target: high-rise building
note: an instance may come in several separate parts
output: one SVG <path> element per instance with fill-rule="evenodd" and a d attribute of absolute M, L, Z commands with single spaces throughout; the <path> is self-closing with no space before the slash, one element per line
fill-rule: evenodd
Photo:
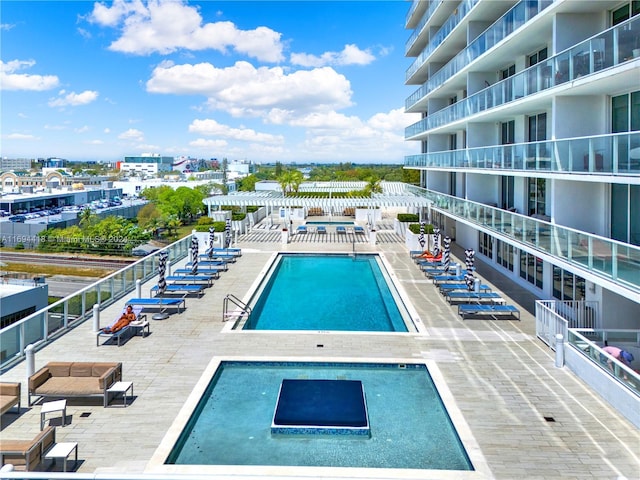
<path fill-rule="evenodd" d="M 640 1 L 510 0 L 413 1 L 406 18 L 406 28 L 413 30 L 406 44 L 406 56 L 413 58 L 404 82 L 417 88 L 406 100 L 406 112 L 421 112 L 421 120 L 405 129 L 405 140 L 420 142 L 422 153 L 405 157 L 405 167 L 420 170 L 423 194 L 434 201 L 428 216 L 463 248 L 473 248 L 481 259 L 534 292 L 539 298 L 553 300 L 584 300 L 596 305 L 592 323 L 587 317 L 574 326 L 616 329 L 639 329 L 640 323 Z"/>

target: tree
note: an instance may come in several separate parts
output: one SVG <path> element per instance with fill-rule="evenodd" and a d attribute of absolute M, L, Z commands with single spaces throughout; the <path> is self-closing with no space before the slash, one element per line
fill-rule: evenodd
<path fill-rule="evenodd" d="M 251 174 L 237 181 L 238 189 L 240 191 L 255 191 L 255 185 L 259 180 L 257 176 L 253 174 Z"/>
<path fill-rule="evenodd" d="M 150 202 L 141 208 L 137 215 L 138 225 L 140 228 L 151 231 L 154 237 L 158 237 L 158 230 L 162 224 L 162 215 L 161 213 L 155 204 Z"/>
<path fill-rule="evenodd" d="M 79 219 L 79 225 L 84 228 L 89 227 L 94 221 L 96 217 L 96 216 L 93 212 L 90 207 L 86 207 L 80 212 Z"/>
<path fill-rule="evenodd" d="M 224 184 L 226 184 L 228 179 L 227 177 L 228 161 L 226 157 L 224 157 L 222 161 L 222 169 L 223 177 L 222 179 Z"/>

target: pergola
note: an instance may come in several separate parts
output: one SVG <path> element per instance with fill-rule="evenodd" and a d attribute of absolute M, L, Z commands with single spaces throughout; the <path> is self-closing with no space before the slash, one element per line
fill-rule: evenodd
<path fill-rule="evenodd" d="M 268 212 L 283 208 L 303 208 L 307 210 L 311 208 L 321 208 L 325 211 L 332 212 L 340 212 L 347 208 L 354 208 L 369 209 L 397 207 L 427 207 L 433 202 L 411 190 L 410 185 L 400 182 L 380 182 L 384 192 L 367 197 L 332 197 L 332 193 L 362 190 L 367 182 L 308 182 L 302 184 L 298 191 L 298 196 L 292 197 L 285 197 L 281 190 L 258 191 L 252 192 L 236 192 L 226 195 L 208 197 L 203 201 L 208 208 L 209 214 L 223 206 L 261 206 L 266 207 Z M 314 197 L 314 192 L 328 192 L 328 197 Z"/>

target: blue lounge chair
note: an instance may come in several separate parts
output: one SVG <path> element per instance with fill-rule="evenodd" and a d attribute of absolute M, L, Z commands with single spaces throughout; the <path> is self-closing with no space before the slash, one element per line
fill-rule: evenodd
<path fill-rule="evenodd" d="M 223 266 L 208 266 L 203 268 L 198 268 L 197 275 L 203 275 L 208 276 L 212 278 L 218 279 L 220 271 L 226 271 L 226 268 Z M 183 269 L 176 269 L 173 273 L 177 275 L 192 275 L 192 269 L 188 268 Z"/>
<path fill-rule="evenodd" d="M 361 226 L 354 226 L 354 233 L 359 234 L 364 234 L 365 232 L 364 228 Z"/>
<path fill-rule="evenodd" d="M 437 286 L 443 294 L 448 291 L 463 290 L 469 290 L 467 285 L 464 283 L 442 283 Z M 483 284 L 479 285 L 480 291 L 489 292 L 492 290 L 490 286 Z"/>
<path fill-rule="evenodd" d="M 201 269 L 209 269 L 216 270 L 216 268 L 226 271 L 228 270 L 228 262 L 220 260 L 216 260 L 208 261 L 210 260 L 198 261 L 198 271 Z M 189 268 L 193 266 L 193 262 L 186 262 L 185 267 Z"/>
<path fill-rule="evenodd" d="M 136 319 L 128 325 L 117 331 L 112 333 L 108 333 L 100 330 L 96 333 L 96 346 L 100 346 L 100 338 L 107 338 L 102 344 L 103 346 L 108 340 L 117 339 L 117 347 L 121 346 L 121 340 L 125 338 L 129 338 L 134 335 L 140 330 L 144 336 L 145 327 L 148 333 L 149 329 L 149 323 L 145 315 L 141 314 L 142 307 L 138 306 L 134 307 L 132 304 L 133 313 L 135 314 Z M 119 316 L 106 327 L 111 327 L 119 320 L 120 316 Z M 126 306 L 125 307 L 122 313 L 124 313 Z"/>
<path fill-rule="evenodd" d="M 143 308 L 159 308 L 164 311 L 169 308 L 173 308 L 178 310 L 178 314 L 186 309 L 186 303 L 184 298 L 170 298 L 156 297 L 154 298 L 134 298 L 127 300 L 127 304 L 134 306 L 139 306 Z"/>
<path fill-rule="evenodd" d="M 306 225 L 299 225 L 296 230 L 298 234 L 299 233 L 301 234 L 305 234 L 307 233 L 307 229 Z"/>
<path fill-rule="evenodd" d="M 231 254 L 239 257 L 243 255 L 240 248 L 214 248 L 213 251 L 215 256 L 216 253 Z"/>
<path fill-rule="evenodd" d="M 346 234 L 346 229 L 345 227 L 340 225 L 336 227 L 336 233 L 339 234 Z"/>
<path fill-rule="evenodd" d="M 187 295 L 194 294 L 200 297 L 204 294 L 204 285 L 196 285 L 192 284 L 188 285 L 184 284 L 167 284 L 164 293 L 165 295 L 178 294 Z M 154 293 L 158 292 L 159 288 L 157 284 L 150 289 L 150 297 Z"/>
<path fill-rule="evenodd" d="M 464 281 L 464 275 L 444 274 L 439 274 L 437 275 L 433 275 L 431 278 L 434 284 L 438 285 L 442 283 L 453 282 L 460 282 Z"/>
<path fill-rule="evenodd" d="M 448 292 L 445 292 L 445 297 L 450 304 L 456 301 L 474 301 L 478 302 L 485 301 L 490 301 L 493 303 L 500 303 L 504 302 L 501 296 L 496 292 L 484 292 L 462 291 L 452 291 Z"/>
<path fill-rule="evenodd" d="M 193 275 L 187 274 L 185 275 L 172 275 L 166 277 L 166 281 L 171 282 L 175 284 L 203 284 L 206 286 L 213 286 L 213 279 L 212 275 L 203 275 L 201 274 L 197 275 Z"/>
<path fill-rule="evenodd" d="M 326 234 L 326 227 L 322 225 L 319 225 L 316 230 L 318 234 Z"/>
<path fill-rule="evenodd" d="M 458 306 L 458 314 L 464 319 L 468 316 L 495 315 L 507 315 L 512 316 L 518 320 L 520 320 L 520 312 L 518 308 L 512 305 L 496 304 L 462 304 Z"/>

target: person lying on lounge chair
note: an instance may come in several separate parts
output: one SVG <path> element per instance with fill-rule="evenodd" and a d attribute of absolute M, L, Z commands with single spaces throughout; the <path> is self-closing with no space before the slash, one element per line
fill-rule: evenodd
<path fill-rule="evenodd" d="M 435 255 L 427 250 L 426 250 L 416 258 L 420 258 L 435 261 L 441 260 L 442 256 L 442 252 L 439 252 Z"/>
<path fill-rule="evenodd" d="M 125 327 L 129 325 L 132 321 L 136 320 L 136 316 L 131 305 L 128 305 L 125 312 L 121 316 L 114 324 L 109 327 L 105 327 L 101 329 L 102 332 L 107 333 L 115 333 Z"/>

